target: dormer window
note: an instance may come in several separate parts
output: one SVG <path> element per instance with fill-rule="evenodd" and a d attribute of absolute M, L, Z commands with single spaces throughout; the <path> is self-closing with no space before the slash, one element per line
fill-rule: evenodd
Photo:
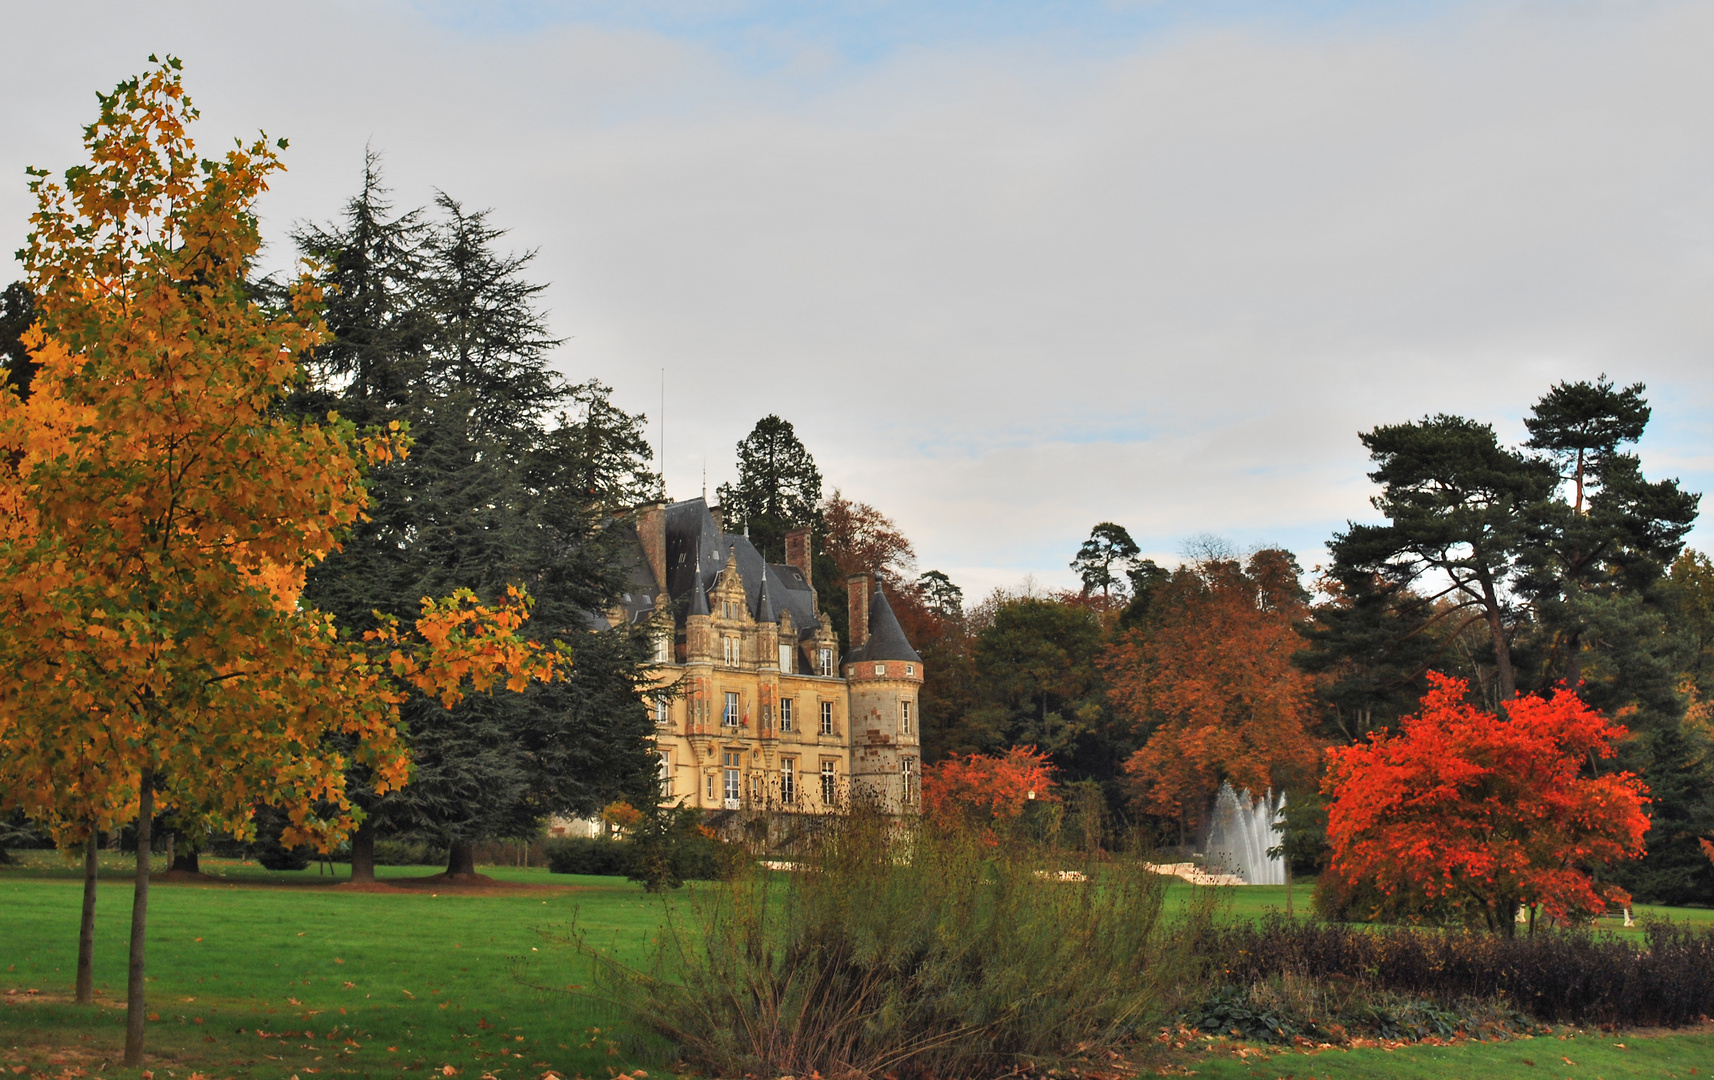
<path fill-rule="evenodd" d="M 832 650 L 824 648 L 818 651 L 818 672 L 821 676 L 828 677 L 832 676 L 834 668 Z"/>

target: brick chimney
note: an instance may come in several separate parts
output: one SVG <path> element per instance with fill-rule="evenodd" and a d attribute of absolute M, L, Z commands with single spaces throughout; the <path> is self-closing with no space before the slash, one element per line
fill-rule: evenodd
<path fill-rule="evenodd" d="M 868 620 L 870 597 L 873 590 L 872 579 L 869 574 L 856 574 L 848 578 L 848 605 L 849 647 L 853 650 L 861 648 L 867 643 L 869 636 Z"/>
<path fill-rule="evenodd" d="M 790 530 L 785 535 L 785 563 L 801 571 L 806 582 L 813 587 L 811 569 L 812 561 L 810 544 L 811 530 L 807 527 Z"/>
<path fill-rule="evenodd" d="M 667 564 L 665 530 L 665 503 L 656 502 L 639 505 L 635 511 L 637 532 L 646 560 L 657 590 L 664 592 L 667 587 Z"/>

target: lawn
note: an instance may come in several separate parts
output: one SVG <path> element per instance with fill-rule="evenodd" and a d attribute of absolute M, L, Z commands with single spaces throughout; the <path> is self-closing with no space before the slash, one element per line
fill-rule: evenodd
<path fill-rule="evenodd" d="M 225 879 L 216 884 L 158 884 L 151 892 L 149 1047 L 155 1080 L 189 1080 L 189 1076 L 262 1078 L 458 1076 L 465 1080 L 538 1080 L 545 1072 L 598 1079 L 642 1068 L 662 1078 L 664 1061 L 633 1057 L 615 1042 L 615 1017 L 573 991 L 588 972 L 555 940 L 576 924 L 601 946 L 640 959 L 662 914 L 661 902 L 621 879 L 551 875 L 540 869 L 484 868 L 487 874 L 520 887 L 475 892 L 424 888 L 355 892 L 313 869 L 284 874 L 215 859 L 207 867 Z M 0 870 L 0 991 L 7 991 L 0 1013 L 0 1067 L 48 1076 L 129 1080 L 137 1073 L 112 1067 L 123 1041 L 123 992 L 130 895 L 126 860 L 110 857 L 99 905 L 96 980 L 104 1007 L 94 1011 L 70 1005 L 80 893 L 76 869 L 40 854 L 26 867 Z M 1504 1043 L 1278 1054 L 1223 1044 L 1174 1059 L 1204 1077 L 1663 1077 L 1704 1075 L 1714 1069 L 1714 1034 L 1641 1037 L 1585 1035 Z M 1232 914 L 1252 917 L 1284 905 L 1284 888 L 1229 889 Z M 426 875 L 435 868 L 382 868 L 383 879 Z M 1714 920 L 1714 912 L 1672 910 L 1672 917 Z M 1301 913 L 1308 890 L 1295 896 Z"/>
<path fill-rule="evenodd" d="M 209 868 L 238 880 L 215 885 L 158 883 L 151 891 L 149 950 L 149 1048 L 158 1074 L 278 1077 L 316 1072 L 373 1078 L 452 1067 L 464 1076 L 517 1080 L 546 1072 L 601 1077 L 621 1059 L 608 1051 L 609 1017 L 568 990 L 584 978 L 571 953 L 542 935 L 565 935 L 575 923 L 607 947 L 641 953 L 660 904 L 621 879 L 564 877 L 541 870 L 492 870 L 492 876 L 533 887 L 475 893 L 437 889 L 355 893 L 312 871 L 281 875 L 216 860 Z M 74 976 L 80 883 L 54 866 L 51 876 L 16 868 L 0 871 L 0 983 L 8 1007 L 0 1010 L 0 1064 L 42 1066 L 57 1056 L 93 1075 L 124 1076 L 111 1066 L 123 1045 L 123 1002 L 131 887 L 115 876 L 100 887 L 95 974 L 102 1010 L 79 1009 L 68 1002 Z M 434 868 L 381 868 L 382 877 L 431 874 Z"/>

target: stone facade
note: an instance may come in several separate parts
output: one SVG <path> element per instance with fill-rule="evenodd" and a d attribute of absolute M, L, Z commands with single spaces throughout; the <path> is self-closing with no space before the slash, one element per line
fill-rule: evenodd
<path fill-rule="evenodd" d="M 655 634 L 658 696 L 653 704 L 664 791 L 671 801 L 712 812 L 763 810 L 814 814 L 840 810 L 856 792 L 877 798 L 893 813 L 915 807 L 919 792 L 921 659 L 909 645 L 873 575 L 859 575 L 848 581 L 853 611 L 851 648 L 844 656 L 812 581 L 807 529 L 787 536 L 787 563 L 767 564 L 746 537 L 723 532 L 718 511 L 699 500 L 643 507 L 635 512 L 638 549 L 631 590 L 612 617 L 650 626 Z"/>

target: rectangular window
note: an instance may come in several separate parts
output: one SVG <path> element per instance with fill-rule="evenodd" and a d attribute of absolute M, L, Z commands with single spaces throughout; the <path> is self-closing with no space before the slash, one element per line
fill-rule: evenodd
<path fill-rule="evenodd" d="M 818 654 L 818 673 L 822 676 L 833 676 L 833 655 L 831 649 L 819 649 Z"/>
<path fill-rule="evenodd" d="M 670 721 L 670 702 L 668 697 L 662 695 L 656 697 L 655 706 L 655 723 L 660 726 L 667 726 Z"/>
<path fill-rule="evenodd" d="M 712 801 L 714 797 L 714 791 L 715 781 L 714 777 L 711 773 L 707 778 L 707 799 Z"/>
<path fill-rule="evenodd" d="M 914 804 L 916 800 L 916 759 L 912 757 L 902 757 L 901 762 L 901 794 L 903 801 L 907 804 Z"/>
<path fill-rule="evenodd" d="M 912 718 L 911 713 L 911 702 L 904 700 L 901 704 L 901 730 L 902 734 L 909 735 L 911 732 Z"/>
<path fill-rule="evenodd" d="M 656 638 L 655 659 L 656 663 L 667 663 L 670 659 L 670 655 L 671 643 L 670 639 L 663 635 Z"/>
<path fill-rule="evenodd" d="M 723 725 L 729 727 L 737 727 L 739 720 L 739 694 L 735 692 L 725 692 L 725 709 L 723 715 Z"/>
<path fill-rule="evenodd" d="M 728 665 L 733 664 L 733 647 L 734 641 L 730 638 L 723 638 L 724 662 Z"/>
<path fill-rule="evenodd" d="M 788 698 L 780 701 L 780 726 L 782 731 L 787 732 L 792 731 L 793 715 L 793 700 Z"/>
<path fill-rule="evenodd" d="M 874 665 L 874 675 L 880 677 L 886 675 L 886 667 L 884 663 L 878 663 Z"/>
<path fill-rule="evenodd" d="M 778 647 L 780 671 L 784 673 L 795 673 L 795 667 L 793 662 L 794 650 L 790 644 L 780 644 Z"/>
<path fill-rule="evenodd" d="M 740 778 L 740 753 L 726 752 L 723 756 L 724 790 L 725 805 L 727 809 L 736 809 L 741 797 Z"/>
<path fill-rule="evenodd" d="M 791 804 L 795 802 L 795 781 L 796 763 L 794 758 L 781 758 L 781 799 L 784 804 Z"/>
<path fill-rule="evenodd" d="M 906 664 L 905 668 L 907 676 L 914 676 L 915 674 L 914 664 Z"/>
<path fill-rule="evenodd" d="M 661 791 L 664 796 L 672 796 L 674 792 L 673 774 L 670 751 L 660 751 L 659 756 L 659 770 Z"/>
<path fill-rule="evenodd" d="M 833 708 L 831 702 L 820 702 L 820 733 L 824 735 L 830 735 L 834 733 L 833 722 Z"/>
<path fill-rule="evenodd" d="M 835 803 L 836 789 L 836 766 L 834 762 L 824 760 L 821 764 L 820 778 L 821 782 L 821 793 L 822 801 L 825 806 L 831 806 Z"/>

